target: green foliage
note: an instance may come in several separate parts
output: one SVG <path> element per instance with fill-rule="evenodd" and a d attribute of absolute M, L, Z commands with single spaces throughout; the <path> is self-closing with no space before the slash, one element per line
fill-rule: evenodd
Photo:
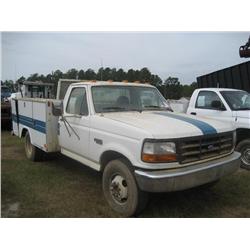
<path fill-rule="evenodd" d="M 90 69 L 88 69 L 85 73 L 85 80 L 95 80 L 96 78 L 96 74 L 94 70 Z"/>
<path fill-rule="evenodd" d="M 1 85 L 4 86 L 8 87 L 10 91 L 14 91 L 14 82 L 11 80 L 4 80 L 6 81 L 1 81 Z"/>
<path fill-rule="evenodd" d="M 68 70 L 66 74 L 66 78 L 69 79 L 77 79 L 78 77 L 78 71 L 77 70 L 73 68 L 73 69 Z"/>
<path fill-rule="evenodd" d="M 85 74 L 84 70 L 80 70 L 78 73 L 78 79 L 83 80 L 85 79 Z"/>
<path fill-rule="evenodd" d="M 185 97 L 191 97 L 192 94 L 194 90 L 198 87 L 197 82 L 194 82 L 190 85 L 183 85 L 182 88 L 182 96 Z"/>
<path fill-rule="evenodd" d="M 16 81 L 20 83 L 25 80 L 32 81 L 40 81 L 49 83 L 53 83 L 56 85 L 59 79 L 69 79 L 92 80 L 102 80 L 104 81 L 111 80 L 120 82 L 125 80 L 129 82 L 133 82 L 137 81 L 143 83 L 149 83 L 157 87 L 164 97 L 168 99 L 178 99 L 182 97 L 190 97 L 195 89 L 197 88 L 197 84 L 198 83 L 194 82 L 190 85 L 182 85 L 177 77 L 172 77 L 170 76 L 163 82 L 161 78 L 156 74 L 152 74 L 148 68 L 144 67 L 139 70 L 130 69 L 127 71 L 125 71 L 121 68 L 117 69 L 108 67 L 105 68 L 101 67 L 96 72 L 90 68 L 85 71 L 82 69 L 78 71 L 77 69 L 73 68 L 65 72 L 58 69 L 51 73 L 46 75 L 40 75 L 37 73 L 30 75 L 26 80 L 23 76 Z M 8 86 L 12 86 L 14 82 L 9 81 L 5 81 Z"/>

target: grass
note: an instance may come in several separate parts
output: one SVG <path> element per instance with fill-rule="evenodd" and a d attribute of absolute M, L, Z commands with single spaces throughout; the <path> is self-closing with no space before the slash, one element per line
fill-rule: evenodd
<path fill-rule="evenodd" d="M 61 155 L 50 161 L 45 161 L 36 163 L 28 161 L 25 157 L 23 141 L 14 136 L 11 136 L 9 131 L 3 131 L 2 136 L 1 186 L 2 198 L 1 209 L 2 217 L 114 217 L 120 216 L 110 209 L 105 200 L 102 192 L 101 181 L 101 174 L 75 161 Z M 165 194 L 154 194 L 150 195 L 149 204 L 139 217 L 250 217 L 250 171 L 241 170 L 231 176 L 225 177 L 217 184 L 213 187 L 207 190 L 195 189 L 180 192 Z"/>

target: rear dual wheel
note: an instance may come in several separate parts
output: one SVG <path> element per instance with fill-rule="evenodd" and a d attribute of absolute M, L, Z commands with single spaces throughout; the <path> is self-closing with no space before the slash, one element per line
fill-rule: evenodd
<path fill-rule="evenodd" d="M 115 211 L 124 216 L 127 217 L 138 214 L 146 206 L 147 200 L 147 194 L 141 191 L 138 187 L 130 165 L 125 160 L 121 158 L 122 159 L 118 159 L 110 161 L 105 168 L 103 174 L 103 189 L 104 195 L 108 203 Z"/>
<path fill-rule="evenodd" d="M 25 139 L 25 150 L 26 156 L 29 160 L 34 161 L 40 161 L 42 159 L 43 155 L 43 151 L 32 144 L 31 141 L 30 137 L 29 132 L 26 132 Z"/>

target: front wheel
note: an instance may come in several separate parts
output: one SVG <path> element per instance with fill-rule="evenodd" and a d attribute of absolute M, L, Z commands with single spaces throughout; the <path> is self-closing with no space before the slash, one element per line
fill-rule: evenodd
<path fill-rule="evenodd" d="M 250 170 L 250 139 L 245 139 L 247 140 L 244 140 L 238 143 L 238 145 L 237 145 L 235 150 L 241 153 L 241 167 L 245 169 Z"/>
<path fill-rule="evenodd" d="M 25 136 L 25 150 L 26 156 L 29 160 L 34 161 L 39 161 L 41 160 L 43 155 L 43 151 L 36 147 L 31 143 L 29 132 L 27 132 Z"/>
<path fill-rule="evenodd" d="M 134 176 L 128 164 L 125 160 L 121 159 L 117 159 L 109 162 L 105 168 L 103 174 L 103 189 L 104 195 L 109 205 L 117 212 L 124 216 L 131 216 L 138 213 L 146 206 L 147 200 L 147 194 L 141 191 L 138 187 Z"/>

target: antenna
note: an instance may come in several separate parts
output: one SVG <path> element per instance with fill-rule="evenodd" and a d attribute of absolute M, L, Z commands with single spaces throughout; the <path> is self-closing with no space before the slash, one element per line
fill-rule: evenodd
<path fill-rule="evenodd" d="M 103 78 L 103 61 L 101 57 L 101 82 Z"/>
<path fill-rule="evenodd" d="M 218 81 L 217 84 L 217 88 L 220 88 L 220 85 Z"/>

